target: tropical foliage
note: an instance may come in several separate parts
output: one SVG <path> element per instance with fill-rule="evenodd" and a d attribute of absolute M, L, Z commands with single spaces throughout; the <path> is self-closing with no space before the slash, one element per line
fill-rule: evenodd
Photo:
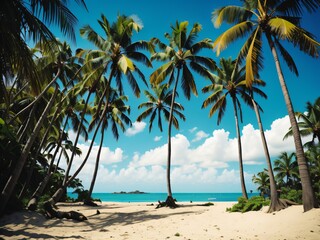
<path fill-rule="evenodd" d="M 191 91 L 194 95 L 198 95 L 194 77 L 191 71 L 192 70 L 201 76 L 210 79 L 211 77 L 211 73 L 215 68 L 215 63 L 211 58 L 199 55 L 199 52 L 204 49 L 212 49 L 212 41 L 206 38 L 197 42 L 196 41 L 198 34 L 201 31 L 202 27 L 199 23 L 195 23 L 188 33 L 188 29 L 189 21 L 179 22 L 177 21 L 175 25 L 171 26 L 172 30 L 171 34 L 165 32 L 165 38 L 169 41 L 169 45 L 162 43 L 159 39 L 155 38 L 152 41 L 158 45 L 160 52 L 156 52 L 150 59 L 165 62 L 165 63 L 153 72 L 150 77 L 150 81 L 153 86 L 161 83 L 168 78 L 168 85 L 173 84 L 172 94 L 170 108 L 170 112 L 168 120 L 168 143 L 167 166 L 167 189 L 168 197 L 166 201 L 167 205 L 174 208 L 176 205 L 172 197 L 170 174 L 171 158 L 171 127 L 175 119 L 173 115 L 175 106 L 175 100 L 177 92 L 177 87 L 180 80 L 184 95 L 189 100 L 191 96 Z M 177 127 L 177 122 L 173 124 Z"/>
<path fill-rule="evenodd" d="M 68 7 L 69 0 L 5 0 L 1 3 L 0 16 L 0 169 L 0 215 L 7 211 L 26 207 L 32 211 L 42 206 L 45 211 L 55 211 L 53 206 L 58 200 L 67 200 L 66 189 L 71 187 L 79 196 L 78 200 L 91 202 L 102 155 L 102 147 L 111 139 L 117 140 L 132 122 L 130 118 L 131 108 L 129 98 L 123 94 L 129 88 L 137 98 L 142 92 L 140 81 L 145 88 L 151 86 L 151 90 L 144 90 L 147 101 L 140 104 L 138 109 L 145 109 L 136 119 L 141 122 L 149 117 L 149 132 L 156 121 L 161 133 L 164 128 L 163 117 L 168 123 L 167 187 L 168 191 L 167 206 L 176 207 L 172 194 L 170 178 L 171 156 L 171 133 L 172 125 L 178 130 L 180 120 L 187 120 L 182 112 L 185 108 L 176 101 L 180 85 L 184 96 L 190 101 L 192 94 L 198 96 L 196 76 L 209 81 L 209 85 L 203 88 L 202 93 L 210 93 L 203 103 L 203 108 L 211 106 L 209 115 L 218 114 L 218 125 L 223 119 L 229 95 L 233 106 L 238 140 L 241 183 L 244 197 L 231 211 L 259 210 L 266 202 L 263 198 L 246 199 L 239 124 L 242 120 L 242 104 L 262 110 L 256 105 L 255 96 L 267 98 L 258 87 L 266 85 L 259 77 L 259 70 L 263 67 L 262 48 L 262 37 L 265 36 L 275 59 L 280 55 L 294 73 L 299 72 L 293 60 L 281 41 L 287 41 L 312 57 L 316 57 L 319 52 L 319 45 L 310 33 L 301 28 L 300 21 L 302 10 L 315 11 L 320 5 L 319 1 L 272 1 L 246 0 L 241 7 L 230 6 L 217 9 L 213 14 L 214 24 L 219 27 L 224 20 L 235 25 L 213 41 L 209 38 L 197 39 L 202 27 L 200 23 L 189 25 L 188 21 L 175 22 L 171 27 L 171 32 L 164 35 L 165 44 L 161 39 L 154 37 L 149 41 L 137 39 L 135 35 L 143 29 L 137 18 L 119 14 L 112 24 L 103 13 L 98 21 L 99 31 L 88 25 L 80 28 L 80 35 L 94 45 L 92 49 L 78 49 L 72 50 L 68 42 L 60 42 L 49 29 L 53 25 L 74 42 L 77 34 L 74 29 L 77 19 Z M 318 205 L 313 202 L 313 191 L 320 202 L 319 132 L 319 97 L 314 104 L 307 102 L 307 112 L 294 115 L 288 92 L 284 86 L 283 91 L 286 99 L 292 127 L 286 137 L 295 136 L 296 154 L 282 153 L 274 163 L 278 190 L 282 190 L 281 195 L 293 201 L 302 201 L 306 211 Z M 249 35 L 235 60 L 220 58 L 220 66 L 209 56 L 200 51 L 214 49 L 219 53 L 236 39 Z M 87 163 L 98 135 L 100 136 L 90 187 L 87 191 L 78 176 Z M 261 193 L 268 193 L 271 180 L 270 173 L 264 171 L 252 177 Z M 298 135 L 312 136 L 304 154 Z M 82 152 L 79 146 L 80 136 L 86 141 L 90 139 L 88 152 Z M 161 62 L 147 80 L 144 70 L 153 67 L 152 61 Z M 275 62 L 281 84 L 285 86 L 280 66 Z M 72 130 L 77 134 L 72 142 L 67 133 Z M 76 3 L 86 8 L 84 0 L 76 0 Z M 82 160 L 75 165 L 76 156 Z M 302 121 L 295 125 L 295 117 Z"/>
<path fill-rule="evenodd" d="M 320 44 L 313 37 L 313 35 L 301 27 L 301 16 L 304 9 L 311 11 L 315 11 L 320 7 L 320 2 L 315 0 L 303 1 L 288 1 L 284 0 L 276 1 L 244 0 L 243 6 L 228 6 L 220 8 L 214 11 L 212 19 L 215 27 L 220 27 L 223 21 L 234 25 L 219 36 L 215 41 L 213 45 L 216 50 L 217 55 L 230 44 L 236 40 L 248 36 L 244 43 L 237 58 L 240 63 L 245 60 L 246 70 L 246 84 L 250 87 L 258 75 L 263 66 L 263 59 L 262 50 L 263 36 L 267 41 L 268 45 L 273 56 L 281 88 L 285 101 L 292 129 L 300 175 L 302 180 L 304 204 L 304 210 L 307 211 L 319 205 L 314 201 L 314 193 L 311 185 L 311 181 L 306 159 L 304 153 L 298 126 L 295 116 L 293 107 L 283 73 L 279 61 L 280 56 L 292 72 L 298 75 L 298 70 L 293 58 L 289 52 L 285 48 L 281 41 L 285 41 L 299 48 L 299 50 L 307 54 L 312 57 L 318 57 Z"/>
<path fill-rule="evenodd" d="M 237 61 L 230 58 L 228 59 L 220 58 L 220 67 L 216 67 L 217 74 L 212 74 L 211 79 L 212 83 L 202 89 L 202 93 L 211 93 L 207 99 L 203 102 L 202 107 L 203 108 L 207 107 L 212 104 L 209 114 L 210 118 L 215 112 L 218 112 L 218 116 L 217 120 L 218 126 L 221 121 L 226 109 L 227 103 L 227 99 L 230 98 L 232 103 L 235 120 L 237 137 L 238 141 L 238 151 L 239 163 L 240 177 L 242 192 L 244 198 L 248 198 L 247 193 L 246 187 L 244 179 L 243 161 L 242 152 L 242 146 L 240 133 L 239 120 L 239 114 L 241 123 L 242 121 L 242 110 L 241 106 L 240 99 L 251 106 L 251 94 L 254 93 L 261 96 L 266 96 L 259 89 L 254 86 L 250 90 L 246 87 L 245 78 L 245 67 L 240 67 Z M 255 81 L 255 85 L 260 83 L 259 81 Z"/>

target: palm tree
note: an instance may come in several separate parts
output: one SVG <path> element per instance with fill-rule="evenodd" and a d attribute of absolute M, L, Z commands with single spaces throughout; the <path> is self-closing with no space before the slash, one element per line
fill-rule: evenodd
<path fill-rule="evenodd" d="M 101 79 L 99 78 L 109 70 L 110 70 L 109 77 L 106 79 L 108 84 L 106 84 L 100 101 L 98 107 L 98 113 L 104 97 L 108 100 L 107 92 L 110 88 L 113 77 L 116 79 L 116 83 L 121 95 L 123 95 L 123 85 L 121 80 L 123 75 L 125 75 L 131 88 L 136 96 L 140 96 L 140 89 L 136 80 L 135 73 L 141 78 L 146 85 L 147 85 L 144 75 L 139 69 L 135 62 L 139 62 L 148 67 L 153 67 L 147 56 L 139 50 L 152 50 L 152 46 L 149 42 L 143 41 L 132 42 L 133 31 L 139 32 L 143 27 L 131 17 L 128 17 L 124 15 L 119 15 L 116 22 L 111 25 L 104 15 L 101 15 L 101 20 L 97 20 L 105 35 L 106 36 L 101 36 L 88 25 L 80 29 L 80 34 L 97 47 L 99 49 L 86 51 L 81 49 L 78 50 L 78 56 L 82 56 L 85 55 L 85 61 L 91 72 L 87 77 Z"/>
<path fill-rule="evenodd" d="M 240 101 L 240 97 L 244 100 L 249 104 L 251 97 L 250 93 L 248 93 L 244 79 L 245 77 L 245 67 L 239 68 L 236 60 L 220 58 L 220 67 L 217 67 L 217 75 L 212 74 L 212 80 L 211 84 L 203 88 L 202 91 L 204 93 L 213 92 L 203 103 L 202 108 L 208 107 L 211 104 L 213 104 L 210 110 L 209 114 L 210 118 L 214 113 L 218 111 L 217 125 L 219 125 L 224 115 L 227 105 L 227 97 L 230 96 L 233 106 L 236 127 L 236 131 L 238 142 L 238 153 L 239 163 L 240 179 L 243 198 L 248 198 L 245 184 L 243 166 L 241 139 L 239 125 L 239 121 L 238 110 L 240 114 L 240 119 L 242 123 L 242 111 Z M 251 90 L 260 94 L 262 93 L 255 88 Z"/>
<path fill-rule="evenodd" d="M 101 117 L 102 121 L 101 129 L 100 127 L 101 135 L 100 142 L 98 152 L 97 154 L 95 167 L 91 183 L 89 188 L 88 195 L 88 199 L 84 202 L 91 204 L 91 198 L 95 183 L 98 171 L 101 154 L 101 150 L 103 145 L 105 131 L 108 129 L 109 125 L 111 126 L 112 132 L 115 139 L 118 140 L 119 136 L 118 125 L 124 133 L 125 129 L 125 125 L 132 125 L 131 121 L 125 113 L 130 113 L 130 106 L 125 105 L 125 101 L 128 101 L 128 98 L 125 96 L 119 96 L 116 90 L 112 89 L 110 92 L 109 99 L 107 103 L 107 112 L 102 116 L 99 115 L 99 118 L 93 118 L 88 130 L 90 130 L 97 124 L 99 124 L 98 121 Z M 97 104 L 99 100 L 97 97 Z"/>
<path fill-rule="evenodd" d="M 286 187 L 293 187 L 295 181 L 293 180 L 299 178 L 298 167 L 298 165 L 296 159 L 296 155 L 294 152 L 290 154 L 286 152 L 282 152 L 279 156 L 274 162 L 274 170 L 277 174 L 277 178 L 282 179 L 286 179 L 285 181 Z"/>
<path fill-rule="evenodd" d="M 301 27 L 300 28 L 301 14 L 303 10 L 314 11 L 319 8 L 320 2 L 316 0 L 294 1 L 284 0 L 276 1 L 244 0 L 244 7 L 232 6 L 228 6 L 218 9 L 213 12 L 213 20 L 215 27 L 219 27 L 224 20 L 235 25 L 220 35 L 214 42 L 214 47 L 218 54 L 232 42 L 249 34 L 249 36 L 241 50 L 239 56 L 240 60 L 246 59 L 246 82 L 249 87 L 263 65 L 262 60 L 262 37 L 265 36 L 273 56 L 281 87 L 287 108 L 290 121 L 293 133 L 302 185 L 304 212 L 318 206 L 315 200 L 314 193 L 312 189 L 310 175 L 305 157 L 297 123 L 289 94 L 279 61 L 278 50 L 285 62 L 294 73 L 298 74 L 297 68 L 292 58 L 289 53 L 279 41 L 285 40 L 291 43 L 295 46 L 299 46 L 299 49 L 312 57 L 317 57 L 319 50 L 319 43 L 315 41 L 312 35 Z"/>
<path fill-rule="evenodd" d="M 163 84 L 161 85 L 157 85 L 152 87 L 153 91 L 154 91 L 155 95 L 146 90 L 144 92 L 149 101 L 143 103 L 138 106 L 138 110 L 144 107 L 148 108 L 138 116 L 137 121 L 141 121 L 146 118 L 150 116 L 149 125 L 149 131 L 150 133 L 152 128 L 154 119 L 158 116 L 158 126 L 161 132 L 163 131 L 161 113 L 162 113 L 167 121 L 168 121 L 170 113 L 170 107 L 172 99 L 172 91 L 168 91 L 168 84 Z M 184 110 L 182 105 L 174 101 L 174 108 L 173 112 L 179 116 L 185 122 L 185 116 L 179 111 Z M 176 129 L 179 129 L 179 123 L 177 118 L 173 115 L 173 123 Z"/>
<path fill-rule="evenodd" d="M 312 140 L 306 143 L 307 144 L 312 145 L 315 143 L 315 139 L 317 139 L 319 143 L 320 141 L 320 97 L 316 99 L 314 104 L 307 102 L 307 104 L 306 109 L 307 113 L 296 112 L 296 115 L 298 119 L 302 118 L 302 121 L 298 122 L 299 129 L 301 136 L 307 136 L 312 135 Z M 284 139 L 285 139 L 293 134 L 292 132 L 292 128 L 290 128 L 288 132 L 284 137 Z"/>
<path fill-rule="evenodd" d="M 32 195 L 28 205 L 28 210 L 36 210 L 37 202 L 40 197 L 43 193 L 51 177 L 57 170 L 62 154 L 63 154 L 66 159 L 68 164 L 70 160 L 67 153 L 67 149 L 71 149 L 76 155 L 82 154 L 76 146 L 74 150 L 74 144 L 68 139 L 68 135 L 66 132 L 67 127 L 70 120 L 73 130 L 76 131 L 80 127 L 82 135 L 84 139 L 88 139 L 88 134 L 84 125 L 85 124 L 80 125 L 81 120 L 76 112 L 83 109 L 83 101 L 79 101 L 79 98 L 69 95 L 63 103 L 65 104 L 59 104 L 63 102 L 61 100 L 58 104 L 58 107 L 62 108 L 62 109 L 56 119 L 54 119 L 58 126 L 63 128 L 58 130 L 58 135 L 55 137 L 51 134 L 43 153 L 43 156 L 52 149 L 54 149 L 50 162 L 46 170 L 46 175 L 44 179 L 40 182 L 37 188 Z M 54 170 L 54 163 L 57 158 L 56 166 Z M 63 124 L 60 123 L 59 119 L 64 120 Z M 56 158 L 59 151 L 60 151 L 60 157 Z"/>
<path fill-rule="evenodd" d="M 215 63 L 210 57 L 198 56 L 200 50 L 212 48 L 211 39 L 204 39 L 198 42 L 195 42 L 197 35 L 202 29 L 201 25 L 197 23 L 194 24 L 189 33 L 187 28 L 189 24 L 187 21 L 181 22 L 177 21 L 175 25 L 171 26 L 172 30 L 172 34 L 166 33 L 164 37 L 169 41 L 169 45 L 164 44 L 158 39 L 153 39 L 154 42 L 157 43 L 161 51 L 154 54 L 150 60 L 167 61 L 164 65 L 161 66 L 152 73 L 150 77 L 150 82 L 154 85 L 159 84 L 169 77 L 168 81 L 170 85 L 174 80 L 174 86 L 172 92 L 172 96 L 170 108 L 170 112 L 168 122 L 168 144 L 167 167 L 167 188 L 168 196 L 166 202 L 167 206 L 176 207 L 172 194 L 170 178 L 171 156 L 171 130 L 173 119 L 174 104 L 179 80 L 180 80 L 184 95 L 189 99 L 190 99 L 191 90 L 196 96 L 197 94 L 196 84 L 190 68 L 197 73 L 206 78 L 210 78 L 211 76 L 209 70 L 214 70 L 215 66 Z"/>
<path fill-rule="evenodd" d="M 74 27 L 77 22 L 75 15 L 68 9 L 68 1 L 52 0 L 29 0 L 25 1 L 19 0 L 4 0 L 1 4 L 0 14 L 1 18 L 0 25 L 1 32 L 0 41 L 0 95 L 6 102 L 7 98 L 7 92 L 5 88 L 5 81 L 8 82 L 12 80 L 12 74 L 16 74 L 19 79 L 21 77 L 29 79 L 31 85 L 36 86 L 40 79 L 36 70 L 36 66 L 33 61 L 33 56 L 28 47 L 26 42 L 29 41 L 46 43 L 50 40 L 55 40 L 53 33 L 49 30 L 48 26 L 53 24 L 60 28 L 61 32 L 68 36 L 74 41 L 75 39 Z M 75 0 L 80 5 L 86 7 L 84 0 Z"/>
<path fill-rule="evenodd" d="M 258 185 L 258 188 L 257 188 L 260 192 L 262 197 L 263 196 L 269 193 L 270 189 L 269 181 L 269 177 L 268 170 L 266 169 L 264 169 L 264 171 L 258 173 L 256 177 L 256 175 L 253 175 L 252 179 L 253 183 Z"/>
<path fill-rule="evenodd" d="M 252 102 L 256 115 L 259 127 L 260 133 L 261 138 L 264 150 L 266 160 L 268 168 L 268 172 L 270 185 L 270 205 L 268 210 L 268 214 L 269 213 L 280 210 L 287 207 L 287 201 L 279 199 L 277 189 L 275 177 L 274 175 L 271 161 L 269 151 L 267 144 L 261 119 L 260 114 L 260 110 L 259 112 L 260 107 L 252 97 Z"/>
<path fill-rule="evenodd" d="M 28 156 L 32 146 L 42 126 L 44 120 L 51 107 L 58 92 L 58 87 L 56 87 L 54 92 L 52 95 L 50 100 L 43 113 L 43 114 L 38 120 L 33 131 L 28 140 L 24 146 L 20 156 L 16 164 L 14 169 L 10 174 L 10 175 L 6 184 L 2 190 L 0 200 L 0 215 L 2 214 L 11 196 L 19 178 Z"/>
<path fill-rule="evenodd" d="M 148 58 L 138 50 L 148 50 L 151 45 L 145 41 L 140 41 L 132 43 L 131 38 L 134 31 L 140 31 L 141 27 L 133 18 L 124 16 L 118 16 L 117 22 L 110 24 L 103 14 L 98 22 L 106 35 L 106 39 L 93 30 L 90 26 L 85 26 L 80 30 L 80 34 L 84 36 L 99 49 L 86 51 L 81 49 L 76 50 L 80 62 L 84 62 L 83 73 L 83 81 L 75 86 L 75 93 L 85 93 L 86 90 L 89 89 L 85 106 L 87 106 L 90 97 L 93 92 L 96 92 L 99 86 L 103 86 L 103 90 L 93 118 L 99 117 L 104 100 L 109 98 L 111 86 L 111 80 L 115 78 L 121 95 L 123 91 L 123 86 L 121 80 L 123 75 L 126 76 L 136 96 L 139 96 L 140 91 L 133 72 L 137 73 L 140 78 L 146 83 L 144 76 L 137 66 L 134 63 L 134 61 L 140 62 L 151 68 L 152 65 Z M 73 152 L 66 172 L 66 176 L 61 188 L 60 187 L 48 202 L 53 204 L 59 200 L 64 190 L 68 185 L 77 175 L 81 170 L 89 157 L 90 151 L 89 151 L 82 164 L 70 178 L 68 176 L 72 163 L 74 154 Z M 100 117 L 93 137 L 94 139 L 104 118 Z M 110 67 L 109 78 L 104 78 L 104 75 Z M 102 117 L 107 111 L 107 105 L 106 103 L 102 112 Z M 76 146 L 79 137 L 78 133 L 74 145 Z M 101 85 L 101 79 L 105 80 L 105 84 Z M 83 116 L 86 112 L 86 108 L 84 108 Z M 92 140 L 90 147 L 91 148 L 94 141 Z"/>

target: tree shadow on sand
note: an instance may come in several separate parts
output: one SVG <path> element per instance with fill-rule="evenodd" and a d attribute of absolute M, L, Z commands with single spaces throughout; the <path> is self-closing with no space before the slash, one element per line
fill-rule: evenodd
<path fill-rule="evenodd" d="M 83 237 L 79 235 L 63 236 L 55 236 L 47 234 L 43 234 L 43 233 L 40 234 L 28 231 L 30 228 L 26 228 L 24 229 L 11 231 L 7 229 L 0 229 L 0 239 L 84 239 Z"/>

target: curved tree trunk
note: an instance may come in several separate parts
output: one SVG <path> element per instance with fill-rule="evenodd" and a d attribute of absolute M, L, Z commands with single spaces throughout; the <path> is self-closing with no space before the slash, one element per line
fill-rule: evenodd
<path fill-rule="evenodd" d="M 55 76 L 52 80 L 32 102 L 23 109 L 16 114 L 9 122 L 9 125 L 13 121 L 18 117 L 32 106 L 36 104 L 38 102 L 51 86 L 52 84 L 56 83 L 61 73 L 61 69 L 59 67 L 58 70 Z"/>
<path fill-rule="evenodd" d="M 39 118 L 34 130 L 30 136 L 23 149 L 20 157 L 5 186 L 2 191 L 0 201 L 0 215 L 2 214 L 7 204 L 7 203 L 11 196 L 25 164 L 32 146 L 41 129 L 43 122 L 47 116 L 48 113 L 55 100 L 55 98 L 58 92 L 58 87 L 56 87 L 55 92 L 54 92 L 41 117 Z"/>
<path fill-rule="evenodd" d="M 270 205 L 267 213 L 271 213 L 275 211 L 278 211 L 285 208 L 287 205 L 283 204 L 280 200 L 278 196 L 275 178 L 274 177 L 272 165 L 268 148 L 266 140 L 262 123 L 259 110 L 257 105 L 253 98 L 252 97 L 252 101 L 256 115 L 259 127 L 260 133 L 261 138 L 265 156 L 268 168 L 268 172 L 270 184 L 270 201 L 271 199 Z"/>
<path fill-rule="evenodd" d="M 27 121 L 25 122 L 23 126 L 21 126 L 21 127 L 17 133 L 18 139 L 16 140 L 20 143 L 23 143 L 21 142 L 25 141 L 25 137 L 27 133 L 27 131 L 31 129 L 33 126 L 31 124 L 32 121 L 31 121 L 34 117 L 35 112 L 37 107 L 37 104 L 34 104 L 31 110 L 28 115 Z"/>
<path fill-rule="evenodd" d="M 67 125 L 68 121 L 68 117 L 67 115 L 62 131 L 61 130 L 62 133 L 59 137 L 58 144 L 53 155 L 48 168 L 47 171 L 47 173 L 45 177 L 39 184 L 37 188 L 31 197 L 31 198 L 29 201 L 27 206 L 28 210 L 36 210 L 39 197 L 43 194 L 44 190 L 46 187 L 53 173 L 52 168 L 57 154 L 61 146 L 63 135 L 63 133 Z M 55 116 L 53 119 L 54 120 Z"/>
<path fill-rule="evenodd" d="M 104 129 L 101 129 L 101 136 L 100 143 L 97 155 L 96 164 L 95 162 L 95 167 L 92 179 L 89 190 L 88 195 L 88 199 L 85 200 L 85 204 L 91 205 L 95 205 L 96 204 L 91 201 L 92 195 L 92 194 L 94 187 L 98 171 L 99 167 L 100 160 L 102 147 L 104 138 Z"/>
<path fill-rule="evenodd" d="M 246 192 L 246 187 L 245 183 L 243 166 L 242 151 L 241 137 L 240 132 L 238 120 L 238 115 L 236 107 L 236 103 L 234 98 L 232 98 L 233 102 L 234 111 L 236 127 L 236 131 L 238 142 L 238 151 L 239 163 L 240 179 L 242 192 L 242 196 L 246 199 L 248 199 L 247 190 Z"/>
<path fill-rule="evenodd" d="M 305 157 L 302 143 L 301 139 L 298 125 L 295 117 L 295 113 L 293 107 L 283 74 L 281 68 L 277 53 L 274 44 L 270 35 L 266 34 L 271 51 L 274 58 L 275 64 L 277 71 L 281 88 L 282 90 L 288 113 L 292 130 L 296 151 L 296 155 L 298 164 L 302 187 L 302 197 L 304 210 L 305 212 L 314 208 L 319 208 L 318 204 L 315 198 L 315 195 L 312 187 L 310 175 L 307 162 Z"/>
<path fill-rule="evenodd" d="M 86 163 L 89 157 L 98 131 L 103 120 L 103 118 L 101 118 L 98 123 L 97 125 L 92 139 L 86 156 L 82 163 L 79 167 L 67 181 L 64 181 L 62 185 L 55 193 L 47 202 L 50 202 L 51 205 L 53 205 L 57 203 L 59 201 L 68 185 L 69 185 L 71 181 L 73 181 L 80 172 Z M 101 115 L 105 115 L 107 110 L 107 104 L 106 104 L 103 111 Z"/>
<path fill-rule="evenodd" d="M 68 164 L 67 168 L 63 182 L 63 185 L 65 185 L 65 184 L 68 180 L 69 175 L 73 161 L 75 155 L 76 149 L 80 135 L 81 129 L 85 116 L 86 113 L 89 100 L 92 93 L 92 91 L 90 90 L 87 96 L 86 101 L 85 103 L 83 112 L 81 113 L 81 117 L 79 125 L 77 131 L 77 133 L 75 141 L 73 145 L 73 148 L 70 160 Z"/>

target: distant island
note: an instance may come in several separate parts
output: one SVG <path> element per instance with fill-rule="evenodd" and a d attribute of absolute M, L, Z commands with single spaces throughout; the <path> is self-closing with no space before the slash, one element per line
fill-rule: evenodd
<path fill-rule="evenodd" d="M 127 192 L 123 191 L 117 192 L 113 192 L 113 194 L 146 194 L 146 192 L 142 192 L 138 190 L 134 190 L 136 191 Z"/>

